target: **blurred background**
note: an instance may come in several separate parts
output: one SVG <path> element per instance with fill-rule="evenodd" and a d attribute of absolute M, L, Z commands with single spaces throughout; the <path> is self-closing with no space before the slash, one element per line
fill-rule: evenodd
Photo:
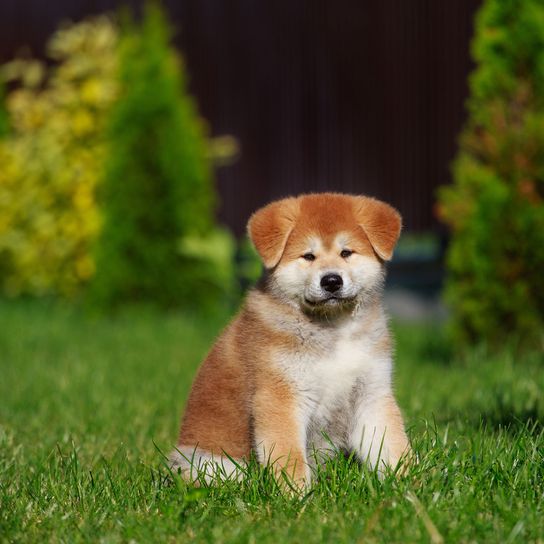
<path fill-rule="evenodd" d="M 544 327 L 544 0 L 162 0 L 0 0 L 0 540 L 12 542 L 268 541 L 543 542 Z M 173 485 L 164 457 L 175 442 L 179 419 L 200 361 L 261 273 L 261 265 L 244 232 L 251 212 L 274 199 L 303 192 L 328 190 L 367 194 L 395 205 L 404 217 L 404 229 L 389 269 L 385 295 L 395 344 L 395 390 L 419 464 L 404 478 L 379 482 L 342 457 L 330 465 L 332 472 L 300 501 L 286 501 L 262 476 L 211 489 Z"/>
<path fill-rule="evenodd" d="M 430 0 L 366 2 L 265 1 L 171 0 L 158 3 L 76 0 L 45 3 L 35 0 L 1 0 L 0 62 L 2 66 L 2 105 L 0 109 L 0 285 L 5 297 L 58 297 L 81 301 L 106 311 L 134 302 L 212 312 L 218 306 L 233 308 L 261 269 L 245 237 L 245 224 L 252 211 L 275 198 L 305 192 L 331 190 L 366 194 L 385 200 L 401 210 L 406 228 L 389 271 L 387 298 L 392 313 L 404 319 L 450 319 L 453 333 L 460 343 L 499 342 L 506 334 L 540 346 L 544 297 L 540 279 L 543 238 L 542 87 L 543 6 L 538 0 L 437 2 Z"/>

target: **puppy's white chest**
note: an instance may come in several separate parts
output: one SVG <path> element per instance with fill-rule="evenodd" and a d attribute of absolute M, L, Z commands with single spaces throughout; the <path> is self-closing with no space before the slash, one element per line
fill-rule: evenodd
<path fill-rule="evenodd" d="M 299 368 L 299 383 L 302 388 L 318 396 L 319 403 L 328 404 L 340 398 L 345 398 L 356 383 L 358 379 L 363 379 L 371 367 L 370 353 L 366 353 L 362 341 L 345 341 L 339 340 L 331 352 L 317 357 L 308 357 L 300 364 L 305 368 Z"/>
<path fill-rule="evenodd" d="M 347 400 L 359 380 L 365 383 L 386 383 L 389 370 L 388 358 L 378 357 L 371 341 L 363 335 L 356 335 L 351 328 L 347 328 L 334 335 L 328 335 L 320 348 L 287 352 L 282 353 L 278 361 L 282 369 L 298 391 L 303 403 L 313 410 L 328 412 Z"/>

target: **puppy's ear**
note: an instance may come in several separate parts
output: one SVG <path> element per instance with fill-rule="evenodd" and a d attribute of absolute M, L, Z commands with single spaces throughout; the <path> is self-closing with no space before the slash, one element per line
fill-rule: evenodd
<path fill-rule="evenodd" d="M 397 210 L 388 204 L 372 198 L 359 196 L 361 197 L 355 197 L 355 202 L 354 211 L 356 220 L 363 229 L 377 255 L 384 260 L 390 260 L 399 237 L 402 225 L 401 217 Z"/>
<path fill-rule="evenodd" d="M 260 209 L 253 214 L 249 220 L 247 227 L 249 236 L 257 251 L 261 257 L 266 268 L 272 268 L 277 265 L 282 256 L 289 236 L 294 227 L 299 211 L 299 203 L 297 198 L 286 198 L 272 203 Z"/>

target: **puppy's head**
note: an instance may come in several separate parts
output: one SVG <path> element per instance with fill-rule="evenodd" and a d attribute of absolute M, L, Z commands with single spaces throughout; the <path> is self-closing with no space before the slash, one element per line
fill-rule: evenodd
<path fill-rule="evenodd" d="M 248 224 L 249 235 L 270 274 L 269 285 L 275 295 L 287 302 L 295 304 L 308 313 L 317 313 L 332 315 L 349 311 L 367 299 L 381 287 L 383 280 L 383 262 L 390 259 L 401 230 L 401 219 L 399 213 L 389 205 L 371 198 L 332 193 L 306 195 L 276 201 L 254 213 Z"/>

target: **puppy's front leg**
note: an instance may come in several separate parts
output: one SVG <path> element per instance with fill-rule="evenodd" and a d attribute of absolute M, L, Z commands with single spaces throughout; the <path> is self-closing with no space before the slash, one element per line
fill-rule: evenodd
<path fill-rule="evenodd" d="M 259 384 L 258 382 L 253 401 L 253 410 L 254 436 L 256 452 L 259 460 L 263 465 L 270 464 L 279 478 L 284 473 L 296 486 L 303 487 L 310 482 L 310 471 L 306 457 L 306 429 L 298 408 L 295 394 L 291 386 L 278 376 L 272 378 L 268 377 Z"/>
<path fill-rule="evenodd" d="M 383 469 L 387 466 L 394 469 L 402 458 L 407 460 L 410 454 L 410 446 L 404 428 L 401 412 L 392 394 L 388 393 L 373 399 L 361 398 L 357 404 L 352 428 L 348 440 L 348 447 L 357 454 L 360 460 L 369 464 L 370 468 L 377 467 L 379 472 L 383 474 Z"/>

